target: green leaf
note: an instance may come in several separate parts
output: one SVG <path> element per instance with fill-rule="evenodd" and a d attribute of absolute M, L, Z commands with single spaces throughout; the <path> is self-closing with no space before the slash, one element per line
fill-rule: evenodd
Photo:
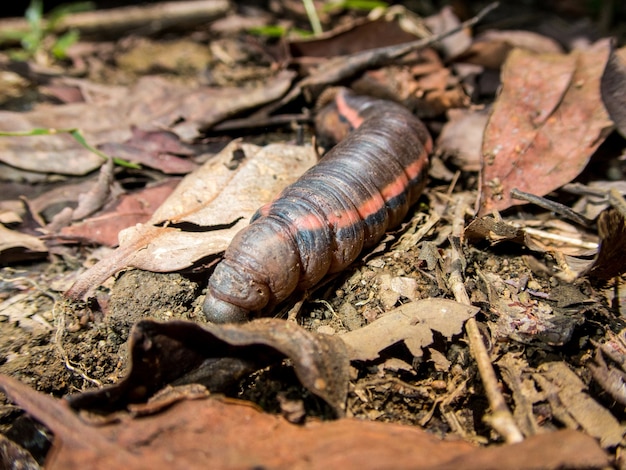
<path fill-rule="evenodd" d="M 67 51 L 71 45 L 75 44 L 79 39 L 79 32 L 76 30 L 70 30 L 57 39 L 52 47 L 51 51 L 55 58 L 59 59 L 63 59 L 67 57 Z"/>
<path fill-rule="evenodd" d="M 266 25 L 268 26 L 253 27 L 248 29 L 248 32 L 259 36 L 272 37 L 284 37 L 287 33 L 287 29 L 281 26 L 275 25 Z"/>
<path fill-rule="evenodd" d="M 388 3 L 383 1 L 373 0 L 343 0 L 335 2 L 331 2 L 325 5 L 323 11 L 327 12 L 339 9 L 353 10 L 368 11 L 374 10 L 376 8 L 388 8 Z"/>
<path fill-rule="evenodd" d="M 25 12 L 25 18 L 32 29 L 38 28 L 39 30 L 41 27 L 41 23 L 43 19 L 43 4 L 42 0 L 31 0 L 31 1 Z"/>
<path fill-rule="evenodd" d="M 0 43 L 2 42 L 20 40 L 28 33 L 23 32 L 25 31 L 9 30 L 3 30 L 1 31 L 0 32 Z"/>

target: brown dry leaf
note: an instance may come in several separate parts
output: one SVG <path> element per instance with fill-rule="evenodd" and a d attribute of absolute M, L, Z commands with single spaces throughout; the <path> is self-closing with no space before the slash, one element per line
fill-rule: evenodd
<path fill-rule="evenodd" d="M 462 170 L 471 172 L 480 171 L 481 149 L 484 131 L 488 118 L 488 113 L 486 109 L 481 110 L 469 109 L 449 109 L 447 112 L 447 120 L 442 129 L 437 141 L 437 147 L 445 156 L 449 156 L 453 164 Z"/>
<path fill-rule="evenodd" d="M 623 214 L 617 210 L 612 208 L 603 212 L 598 219 L 598 230 L 601 240 L 601 244 L 597 257 L 589 269 L 584 272 L 590 276 L 606 280 L 619 275 L 626 271 L 626 221 Z"/>
<path fill-rule="evenodd" d="M 5 111 L 0 111 L 0 129 L 4 131 L 17 131 L 28 132 L 35 128 L 57 129 L 79 128 L 89 145 L 96 146 L 109 142 L 120 143 L 132 138 L 131 126 L 140 126 L 146 130 L 171 129 L 183 140 L 193 139 L 200 129 L 205 129 L 233 115 L 279 98 L 288 90 L 294 75 L 289 71 L 282 71 L 263 85 L 244 89 L 236 88 L 187 87 L 156 77 L 143 77 L 132 87 L 100 87 L 104 90 L 102 100 L 97 103 L 76 103 L 54 106 L 42 105 L 31 111 L 22 113 Z M 85 149 L 68 134 L 0 138 L 0 161 L 12 166 L 30 171 L 74 175 L 87 174 L 102 165 L 103 159 Z"/>
<path fill-rule="evenodd" d="M 91 217 L 63 228 L 50 238 L 67 241 L 77 241 L 109 246 L 117 246 L 119 233 L 124 229 L 147 222 L 155 211 L 172 192 L 180 179 L 170 179 L 161 184 L 143 189 L 139 191 L 123 195 Z"/>
<path fill-rule="evenodd" d="M 525 359 L 521 357 L 516 353 L 506 352 L 496 363 L 503 380 L 506 385 L 511 392 L 513 400 L 515 404 L 513 410 L 515 421 L 525 436 L 531 436 L 540 433 L 540 427 L 535 416 L 533 409 L 533 405 L 542 399 L 541 394 L 536 390 L 536 386 L 528 372 L 530 368 Z"/>
<path fill-rule="evenodd" d="M 480 310 L 476 307 L 467 306 L 451 300 L 430 298 L 408 303 L 385 314 L 367 326 L 347 333 L 341 336 L 344 341 L 350 348 L 350 359 L 355 360 L 373 360 L 379 357 L 379 353 L 386 348 L 402 341 L 415 357 L 422 356 L 422 349 L 433 342 L 432 330 L 437 331 L 449 339 L 454 335 L 460 333 L 466 320 L 472 317 Z"/>
<path fill-rule="evenodd" d="M 612 50 L 602 77 L 601 86 L 602 98 L 611 118 L 622 136 L 626 137 L 626 46 L 616 50 Z"/>
<path fill-rule="evenodd" d="M 317 35 L 311 39 L 289 39 L 288 44 L 289 52 L 296 60 L 305 64 L 313 62 L 312 58 L 325 58 L 346 55 L 365 50 L 392 45 L 401 44 L 415 39 L 415 35 L 405 32 L 396 21 L 389 21 L 384 18 L 374 20 L 364 19 L 357 19 L 346 25 L 342 25 L 321 35 Z"/>
<path fill-rule="evenodd" d="M 616 334 L 609 331 L 606 334 L 607 337 L 604 343 L 596 345 L 596 352 L 593 360 L 586 364 L 592 375 L 595 382 L 618 403 L 626 406 L 626 377 L 624 373 L 626 372 L 626 330 L 623 330 Z"/>
<path fill-rule="evenodd" d="M 6 264 L 43 257 L 48 251 L 46 245 L 37 237 L 11 230 L 0 223 L 0 264 Z"/>
<path fill-rule="evenodd" d="M 542 53 L 559 54 L 563 52 L 563 48 L 554 40 L 545 36 L 530 31 L 518 30 L 488 30 L 477 36 L 467 51 L 455 59 L 455 61 L 474 64 L 497 70 L 502 66 L 511 51 L 516 48 L 522 49 L 536 53 Z"/>
<path fill-rule="evenodd" d="M 600 440 L 600 444 L 605 448 L 614 447 L 621 442 L 626 430 L 609 411 L 584 392 L 586 386 L 578 376 L 563 362 L 550 362 L 541 365 L 535 377 L 540 387 L 547 393 L 556 393 L 558 401 L 552 401 L 550 405 L 559 407 L 559 410 L 553 409 L 554 414 L 564 413 L 569 416 L 590 435 Z"/>
<path fill-rule="evenodd" d="M 187 174 L 199 166 L 193 161 L 179 156 L 190 156 L 195 153 L 180 141 L 176 135 L 170 132 L 160 130 L 156 131 L 145 131 L 132 127 L 132 138 L 122 143 L 105 143 L 99 149 L 109 155 L 113 155 L 117 158 L 159 170 L 166 174 Z"/>
<path fill-rule="evenodd" d="M 328 403 L 337 416 L 344 416 L 349 376 L 349 360 L 346 354 L 346 347 L 339 337 L 308 332 L 294 323 L 276 319 L 258 319 L 245 324 L 216 325 L 212 324 L 199 325 L 193 322 L 175 321 L 164 323 L 148 320 L 139 321 L 132 330 L 130 339 L 131 369 L 125 378 L 113 386 L 68 398 L 73 407 L 81 408 L 115 410 L 148 398 L 155 392 L 167 384 L 201 383 L 212 391 L 221 392 L 235 384 L 244 376 L 278 362 L 286 357 L 291 360 L 297 376 L 305 387 Z"/>
<path fill-rule="evenodd" d="M 162 406 L 154 402 L 140 418 L 115 420 L 107 424 L 89 425 L 60 401 L 36 392 L 12 378 L 0 375 L 0 386 L 7 395 L 55 434 L 53 446 L 46 463 L 46 468 L 67 470 L 89 468 L 96 470 L 113 468 L 140 469 L 150 468 L 154 470 L 175 468 L 198 469 L 214 468 L 227 469 L 264 468 L 281 469 L 294 468 L 321 469 L 335 468 L 445 470 L 462 468 L 468 470 L 528 470 L 540 468 L 546 470 L 586 469 L 590 470 L 606 468 L 611 462 L 594 439 L 581 433 L 568 430 L 534 436 L 519 444 L 478 448 L 461 441 L 441 441 L 434 436 L 412 426 L 344 419 L 330 422 L 313 422 L 297 427 L 280 417 L 265 414 L 244 402 L 208 397 L 199 392 L 180 393 L 177 399 L 164 398 Z"/>
<path fill-rule="evenodd" d="M 404 66 L 393 65 L 373 70 L 366 71 L 361 77 L 353 82 L 351 87 L 355 92 L 400 102 L 415 112 L 421 118 L 438 116 L 451 108 L 467 107 L 469 103 L 469 98 L 458 80 L 452 76 L 450 70 L 445 68 L 441 60 L 433 49 L 425 49 L 420 52 L 418 65 Z"/>
<path fill-rule="evenodd" d="M 503 89 L 495 104 L 485 132 L 482 150 L 483 155 L 482 192 L 480 215 L 496 210 L 502 210 L 524 202 L 511 199 L 509 192 L 514 188 L 541 196 L 569 182 L 583 170 L 592 154 L 612 129 L 612 124 L 599 96 L 601 75 L 609 55 L 609 40 L 602 40 L 585 50 L 576 50 L 568 55 L 536 54 L 518 50 L 512 52 L 504 66 L 502 74 Z"/>
<path fill-rule="evenodd" d="M 448 31 L 460 25 L 460 21 L 454 12 L 452 7 L 446 6 L 437 14 L 426 19 L 426 23 L 434 35 Z M 471 45 L 472 41 L 469 30 L 463 30 L 440 41 L 440 46 L 446 58 L 457 56 L 466 50 Z"/>
<path fill-rule="evenodd" d="M 170 272 L 189 267 L 198 260 L 224 251 L 235 234 L 249 223 L 249 219 L 259 207 L 268 202 L 286 186 L 292 182 L 317 161 L 312 147 L 301 147 L 277 144 L 261 148 L 253 145 L 234 142 L 202 167 L 186 177 L 146 224 L 129 228 L 119 234 L 120 247 L 111 255 L 82 274 L 66 295 L 75 299 L 82 298 L 116 272 L 127 267 L 134 267 L 157 272 Z M 193 224 L 202 230 L 192 229 L 187 231 L 175 224 Z"/>
<path fill-rule="evenodd" d="M 466 240 L 472 243 L 477 243 L 485 239 L 494 245 L 503 241 L 510 241 L 515 243 L 524 244 L 526 237 L 523 229 L 510 224 L 502 220 L 497 220 L 492 216 L 483 216 L 485 217 L 473 219 L 466 227 L 464 233 Z"/>

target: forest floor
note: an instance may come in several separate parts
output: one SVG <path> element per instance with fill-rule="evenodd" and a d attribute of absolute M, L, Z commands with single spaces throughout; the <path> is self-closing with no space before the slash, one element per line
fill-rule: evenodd
<path fill-rule="evenodd" d="M 624 468 L 626 385 L 626 162 L 626 89 L 625 8 L 609 1 L 596 12 L 580 1 L 552 7 L 504 2 L 495 8 L 461 1 L 450 7 L 428 2 L 405 2 L 389 7 L 353 2 L 313 2 L 317 15 L 306 11 L 307 1 L 237 2 L 198 0 L 65 13 L 47 24 L 33 1 L 29 19 L 0 19 L 0 31 L 16 30 L 0 52 L 0 385 L 0 460 L 5 468 L 103 468 L 117 465 L 126 468 L 191 468 Z M 254 212 L 314 163 L 327 134 L 345 125 L 336 87 L 347 87 L 359 95 L 401 103 L 424 122 L 434 140 L 426 189 L 405 219 L 347 268 L 246 324 L 208 324 L 202 309 L 209 276 L 236 232 L 247 225 Z M 359 156 L 365 144 L 355 138 L 351 151 Z M 331 117 L 323 121 L 321 109 L 330 102 Z M 316 255 L 330 256 L 331 245 Z"/>

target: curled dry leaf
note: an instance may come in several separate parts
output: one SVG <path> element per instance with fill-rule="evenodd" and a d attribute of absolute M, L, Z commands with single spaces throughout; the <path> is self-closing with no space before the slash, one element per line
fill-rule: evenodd
<path fill-rule="evenodd" d="M 535 54 L 520 50 L 511 51 L 502 71 L 502 92 L 496 101 L 486 129 L 483 142 L 482 191 L 480 215 L 496 210 L 502 210 L 524 202 L 511 199 L 510 192 L 513 188 L 541 196 L 573 180 L 584 168 L 593 153 L 612 129 L 612 124 L 600 98 L 600 79 L 609 55 L 609 40 L 602 40 L 585 50 L 576 50 L 568 55 L 550 54 Z"/>
<path fill-rule="evenodd" d="M 18 261 L 22 261 L 45 256 L 48 250 L 44 242 L 37 237 L 12 230 L 0 224 L 0 264 L 8 264 Z"/>
<path fill-rule="evenodd" d="M 622 136 L 626 137 L 626 46 L 617 50 L 612 50 L 602 77 L 601 88 L 602 98 L 611 118 Z"/>
<path fill-rule="evenodd" d="M 519 444 L 479 448 L 462 441 L 442 441 L 433 435 L 411 426 L 346 419 L 328 422 L 312 422 L 298 427 L 280 417 L 265 414 L 243 402 L 203 396 L 200 392 L 188 394 L 188 398 L 173 400 L 167 397 L 152 405 L 139 419 L 111 420 L 108 424 L 89 425 L 60 401 L 35 391 L 9 377 L 0 376 L 0 386 L 9 397 L 54 433 L 55 439 L 45 467 L 50 470 L 99 469 L 117 468 L 134 469 L 169 469 L 173 467 L 190 469 L 295 468 L 320 469 L 335 468 L 441 470 L 450 469 L 485 470 L 506 468 L 510 470 L 603 469 L 611 462 L 594 439 L 579 432 L 568 430 L 534 436 Z"/>
<path fill-rule="evenodd" d="M 308 332 L 294 323 L 273 319 L 260 319 L 240 325 L 197 324 L 192 322 L 176 321 L 164 323 L 148 320 L 139 321 L 132 330 L 130 342 L 131 366 L 129 373 L 122 381 L 108 388 L 85 393 L 69 398 L 70 404 L 77 408 L 113 410 L 122 408 L 131 403 L 145 400 L 165 385 L 173 382 L 180 383 L 200 382 L 212 391 L 224 391 L 238 382 L 242 377 L 279 361 L 286 357 L 290 359 L 301 383 L 314 394 L 326 401 L 339 417 L 344 414 L 349 375 L 348 371 L 349 363 L 344 343 L 338 337 Z"/>
<path fill-rule="evenodd" d="M 622 212 L 612 208 L 605 211 L 599 216 L 598 223 L 598 230 L 601 240 L 600 248 L 597 256 L 593 263 L 584 273 L 590 276 L 606 280 L 621 274 L 626 270 L 626 221 Z"/>
<path fill-rule="evenodd" d="M 597 345 L 594 359 L 587 363 L 587 367 L 590 371 L 596 383 L 602 387 L 616 402 L 626 406 L 626 379 L 625 375 L 626 369 L 626 330 L 621 330 L 618 335 L 611 332 L 607 332 L 608 339 L 602 344 Z"/>
<path fill-rule="evenodd" d="M 146 224 L 140 224 L 119 233 L 120 246 L 112 255 L 104 259 L 82 274 L 66 294 L 71 298 L 78 299 L 86 295 L 110 276 L 127 267 L 134 267 L 156 272 L 170 272 L 189 267 L 196 261 L 221 252 L 226 248 L 235 234 L 248 223 L 253 213 L 316 162 L 312 148 L 276 144 L 262 148 L 248 144 L 233 143 L 200 168 L 186 177 Z"/>
<path fill-rule="evenodd" d="M 499 243 L 503 241 L 509 241 L 521 244 L 525 244 L 526 237 L 523 229 L 510 224 L 502 220 L 498 220 L 492 216 L 485 216 L 483 217 L 474 219 L 466 226 L 464 234 L 466 239 L 470 242 L 477 243 L 483 240 L 487 240 L 493 244 Z"/>
<path fill-rule="evenodd" d="M 430 298 L 408 303 L 382 316 L 367 326 L 342 335 L 342 339 L 351 348 L 349 353 L 351 360 L 375 360 L 383 349 L 402 341 L 416 358 L 422 356 L 422 349 L 431 344 L 433 340 L 432 331 L 437 331 L 449 339 L 454 335 L 461 333 L 465 321 L 474 316 L 480 308 L 465 305 L 451 300 Z"/>

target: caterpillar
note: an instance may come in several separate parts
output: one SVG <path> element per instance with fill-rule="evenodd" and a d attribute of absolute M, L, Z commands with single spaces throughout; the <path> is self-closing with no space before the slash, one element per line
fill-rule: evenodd
<path fill-rule="evenodd" d="M 404 107 L 394 102 L 356 95 L 343 87 L 335 92 L 332 102 L 317 115 L 316 122 L 321 125 L 333 115 L 338 116 L 337 125 L 331 124 L 331 133 L 347 126 L 355 129 L 274 200 L 257 211 L 250 223 L 235 236 L 209 280 L 203 311 L 209 321 L 219 323 L 246 321 L 250 315 L 269 311 L 297 290 L 305 290 L 317 284 L 325 275 L 343 270 L 357 259 L 362 250 L 377 243 L 387 230 L 400 224 L 425 187 L 429 153 L 432 149 L 432 140 L 424 124 Z"/>

